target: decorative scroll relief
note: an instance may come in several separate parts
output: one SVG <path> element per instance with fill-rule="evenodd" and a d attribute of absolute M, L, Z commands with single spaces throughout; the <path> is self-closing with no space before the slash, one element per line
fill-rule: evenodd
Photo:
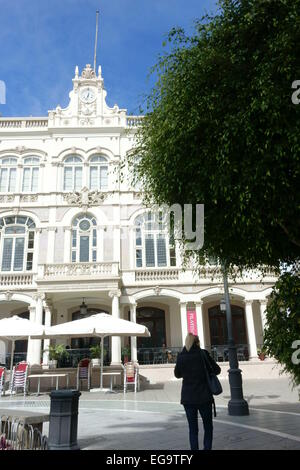
<path fill-rule="evenodd" d="M 64 194 L 64 200 L 70 205 L 78 206 L 83 208 L 87 208 L 93 205 L 98 205 L 103 202 L 107 194 L 99 191 L 89 191 L 89 188 L 84 187 L 81 192 L 75 192 Z"/>
<path fill-rule="evenodd" d="M 4 196 L 0 196 L 0 203 L 7 203 L 14 202 L 15 196 L 13 195 L 2 195 Z"/>
<path fill-rule="evenodd" d="M 36 202 L 38 200 L 38 196 L 36 195 L 22 195 L 20 199 L 22 203 L 23 202 Z"/>

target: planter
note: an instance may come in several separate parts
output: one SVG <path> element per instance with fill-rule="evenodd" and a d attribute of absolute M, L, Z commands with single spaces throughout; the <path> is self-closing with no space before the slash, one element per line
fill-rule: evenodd
<path fill-rule="evenodd" d="M 47 365 L 49 365 L 49 369 L 53 369 L 57 368 L 57 360 L 49 360 L 49 364 Z"/>
<path fill-rule="evenodd" d="M 265 360 L 266 356 L 264 353 L 259 353 L 258 356 L 261 361 Z"/>
<path fill-rule="evenodd" d="M 93 358 L 91 359 L 92 363 L 92 366 L 100 366 L 100 360 L 98 357 L 97 359 Z"/>

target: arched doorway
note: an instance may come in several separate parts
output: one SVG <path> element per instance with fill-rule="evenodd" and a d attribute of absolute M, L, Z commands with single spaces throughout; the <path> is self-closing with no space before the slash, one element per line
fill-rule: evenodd
<path fill-rule="evenodd" d="M 166 335 L 165 318 L 165 314 L 164 310 L 154 307 L 137 307 L 136 317 L 137 323 L 141 324 L 147 327 L 151 335 L 149 338 L 139 337 L 137 339 L 137 348 L 149 348 L 162 347 L 163 344 L 166 344 Z"/>
<path fill-rule="evenodd" d="M 228 334 L 226 316 L 225 312 L 222 312 L 219 305 L 217 305 L 208 309 L 210 332 L 211 346 L 223 346 L 228 344 Z M 244 310 L 242 307 L 235 305 L 231 305 L 232 319 L 233 337 L 236 345 L 247 345 L 247 333 L 245 321 L 245 315 Z"/>
<path fill-rule="evenodd" d="M 91 346 L 95 346 L 100 344 L 100 337 L 81 337 L 79 338 L 71 338 L 71 349 L 77 349 L 88 350 Z M 92 308 L 88 308 L 86 314 L 82 315 L 79 310 L 72 313 L 72 321 L 77 320 L 88 317 L 94 314 L 101 313 L 110 313 L 102 309 Z M 106 363 L 109 359 L 110 349 L 110 344 L 109 337 L 105 337 L 104 340 L 105 357 L 104 359 Z"/>

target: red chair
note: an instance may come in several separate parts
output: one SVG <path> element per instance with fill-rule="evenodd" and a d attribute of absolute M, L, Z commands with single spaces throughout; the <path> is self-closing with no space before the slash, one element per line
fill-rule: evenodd
<path fill-rule="evenodd" d="M 139 389 L 139 372 L 137 364 L 136 364 L 132 362 L 127 362 L 124 366 L 124 393 L 126 393 L 128 384 L 129 385 L 134 385 L 134 392 L 138 391 Z"/>
<path fill-rule="evenodd" d="M 5 395 L 5 384 L 6 368 L 4 367 L 0 367 L 0 397 L 2 394 Z"/>
<path fill-rule="evenodd" d="M 26 396 L 27 388 L 27 381 L 28 367 L 28 363 L 24 361 L 17 364 L 13 369 L 13 375 L 11 385 L 11 395 L 13 392 L 17 393 L 17 389 L 21 388 L 23 389 L 24 397 Z"/>
<path fill-rule="evenodd" d="M 79 390 L 80 386 L 80 382 L 83 380 L 87 380 L 87 386 L 89 391 L 90 389 L 91 369 L 91 362 L 89 358 L 86 358 L 81 360 L 78 364 L 77 371 L 77 390 Z"/>

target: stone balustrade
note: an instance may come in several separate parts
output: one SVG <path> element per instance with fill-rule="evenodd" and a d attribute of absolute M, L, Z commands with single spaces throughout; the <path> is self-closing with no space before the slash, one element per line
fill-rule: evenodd
<path fill-rule="evenodd" d="M 168 269 L 155 269 L 147 268 L 149 269 L 137 270 L 135 272 L 135 281 L 141 281 L 139 282 L 148 281 L 159 281 L 178 280 L 179 276 L 179 270 L 175 268 L 173 270 L 172 268 Z"/>
<path fill-rule="evenodd" d="M 32 273 L 17 273 L 19 274 L 12 273 L 8 273 L 6 274 L 0 274 L 0 289 L 2 289 L 6 290 L 9 286 L 10 288 L 15 287 L 22 287 L 22 288 L 27 286 L 32 287 L 33 285 L 34 278 L 34 274 Z"/>
<path fill-rule="evenodd" d="M 142 122 L 143 116 L 128 116 L 126 120 L 127 127 L 138 127 Z"/>
<path fill-rule="evenodd" d="M 38 278 L 46 280 L 50 279 L 75 277 L 88 276 L 93 277 L 104 276 L 102 277 L 118 276 L 119 272 L 119 264 L 116 262 L 90 263 L 71 263 L 51 264 L 39 265 Z"/>
<path fill-rule="evenodd" d="M 19 128 L 34 128 L 47 127 L 48 125 L 48 118 L 39 118 L 17 119 L 11 118 L 9 119 L 1 118 L 0 121 L 0 128 L 10 128 L 14 129 Z"/>

